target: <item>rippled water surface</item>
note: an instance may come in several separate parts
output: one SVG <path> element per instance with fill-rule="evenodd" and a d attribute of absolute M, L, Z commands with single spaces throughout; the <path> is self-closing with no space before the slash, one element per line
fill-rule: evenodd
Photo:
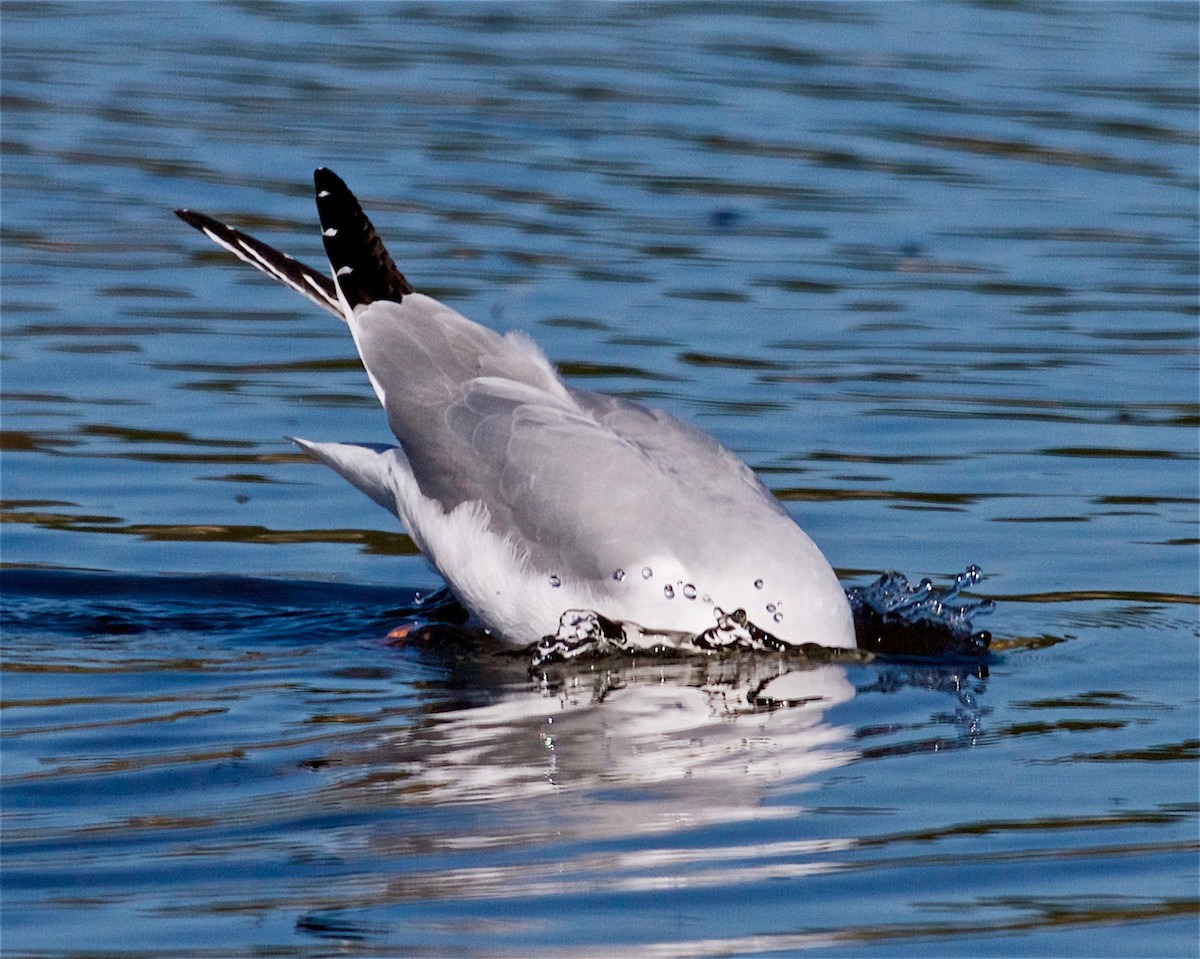
<path fill-rule="evenodd" d="M 3 5 L 3 411 L 2 948 L 10 956 L 1196 955 L 1198 869 L 1197 7 L 1193 4 L 585 5 L 7 4 Z M 413 283 L 493 327 L 528 331 L 575 384 L 659 404 L 709 430 L 746 458 L 823 548 L 849 588 L 891 569 L 944 582 L 972 562 L 986 573 L 968 598 L 995 597 L 993 656 L 982 667 L 879 660 L 817 663 L 768 654 L 671 662 L 619 659 L 539 670 L 458 636 L 388 633 L 437 616 L 439 581 L 390 517 L 282 438 L 386 441 L 386 427 L 343 325 L 223 254 L 170 215 L 175 206 L 209 211 L 311 262 L 321 257 L 309 177 L 329 164 L 359 193 Z"/>

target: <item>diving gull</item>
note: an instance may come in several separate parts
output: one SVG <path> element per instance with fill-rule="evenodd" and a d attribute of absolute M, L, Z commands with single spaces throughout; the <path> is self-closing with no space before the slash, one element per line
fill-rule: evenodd
<path fill-rule="evenodd" d="M 750 628 L 789 644 L 855 647 L 850 603 L 825 556 L 745 463 L 710 435 L 658 409 L 565 385 L 538 346 L 520 331 L 499 335 L 416 290 L 398 269 L 354 196 L 339 177 L 324 167 L 315 172 L 316 203 L 332 279 L 236 229 L 194 210 L 177 210 L 177 215 L 221 246 L 344 320 L 399 446 L 294 441 L 399 518 L 411 537 L 476 621 L 509 645 L 526 645 L 555 633 L 570 616 L 582 612 L 650 634 L 702 634 L 733 613 Z"/>

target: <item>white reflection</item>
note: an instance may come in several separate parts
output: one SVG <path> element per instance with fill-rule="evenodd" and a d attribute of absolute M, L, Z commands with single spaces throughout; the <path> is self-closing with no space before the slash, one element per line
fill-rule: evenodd
<path fill-rule="evenodd" d="M 369 751 L 370 781 L 375 787 L 401 791 L 405 802 L 491 802 L 604 790 L 611 801 L 600 805 L 615 817 L 633 801 L 643 830 L 656 828 L 648 809 L 673 796 L 686 795 L 687 801 L 662 803 L 661 829 L 710 821 L 794 815 L 794 809 L 758 806 L 766 785 L 792 782 L 851 761 L 858 754 L 846 746 L 851 730 L 825 721 L 826 711 L 856 694 L 842 665 L 802 664 L 761 656 L 708 662 L 623 664 L 616 668 L 583 666 L 536 681 L 500 686 L 492 702 L 432 715 L 418 727 L 393 735 Z"/>

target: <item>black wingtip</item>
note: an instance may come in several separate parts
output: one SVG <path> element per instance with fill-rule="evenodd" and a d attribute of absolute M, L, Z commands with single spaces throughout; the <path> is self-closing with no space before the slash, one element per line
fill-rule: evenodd
<path fill-rule="evenodd" d="M 229 239 L 240 237 L 245 237 L 245 235 L 210 216 L 203 213 L 185 208 L 173 211 L 179 218 L 195 229 Z"/>
<path fill-rule="evenodd" d="M 351 308 L 381 300 L 400 302 L 403 296 L 415 291 L 398 269 L 357 200 L 340 177 L 327 168 L 318 168 L 314 174 L 317 209 L 322 228 L 324 245 L 338 285 Z"/>
<path fill-rule="evenodd" d="M 317 271 L 259 240 L 203 213 L 184 208 L 173 211 L 177 216 L 190 226 L 204 233 L 219 246 L 336 315 L 344 319 L 343 310 L 336 286 L 322 271 Z"/>
<path fill-rule="evenodd" d="M 203 214 L 185 208 L 173 210 L 174 212 L 181 220 L 197 229 L 201 229 L 215 221 Z"/>

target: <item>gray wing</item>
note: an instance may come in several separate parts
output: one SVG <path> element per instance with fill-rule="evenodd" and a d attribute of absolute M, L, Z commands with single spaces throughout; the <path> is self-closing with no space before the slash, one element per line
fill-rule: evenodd
<path fill-rule="evenodd" d="M 495 533 L 516 538 L 538 567 L 586 577 L 605 577 L 648 554 L 668 552 L 693 561 L 719 549 L 755 549 L 773 524 L 790 521 L 780 504 L 742 461 L 706 433 L 663 412 L 620 399 L 565 387 L 548 361 L 531 342 L 485 329 L 428 297 L 412 293 L 400 303 L 382 301 L 355 308 L 351 325 L 364 363 L 421 490 L 448 510 L 470 500 L 486 504 Z"/>
<path fill-rule="evenodd" d="M 661 410 L 607 395 L 571 389 L 571 395 L 597 422 L 642 450 L 662 468 L 677 474 L 689 489 L 716 502 L 735 503 L 743 507 L 763 507 L 787 517 L 786 510 L 744 461 L 702 430 Z"/>
<path fill-rule="evenodd" d="M 477 451 L 465 434 L 470 431 L 463 417 L 484 417 L 494 412 L 493 404 L 522 405 L 516 401 L 574 406 L 550 364 L 532 343 L 520 337 L 503 336 L 476 324 L 429 297 L 411 293 L 400 302 L 380 301 L 354 309 L 350 322 L 359 354 L 388 417 L 388 423 L 404 450 L 423 494 L 437 500 L 447 511 L 470 499 L 485 501 L 499 466 L 486 446 Z M 473 413 L 473 404 L 485 404 Z"/>
<path fill-rule="evenodd" d="M 461 444 L 462 457 L 453 467 L 478 477 L 477 493 L 502 531 L 518 535 L 536 567 L 584 579 L 608 580 L 614 572 L 661 555 L 672 555 L 698 568 L 719 568 L 724 553 L 759 550 L 778 522 L 792 523 L 780 505 L 739 459 L 707 435 L 666 414 L 628 402 L 572 390 L 569 403 L 548 402 L 532 391 L 494 380 L 477 380 L 447 412 L 450 432 Z"/>

